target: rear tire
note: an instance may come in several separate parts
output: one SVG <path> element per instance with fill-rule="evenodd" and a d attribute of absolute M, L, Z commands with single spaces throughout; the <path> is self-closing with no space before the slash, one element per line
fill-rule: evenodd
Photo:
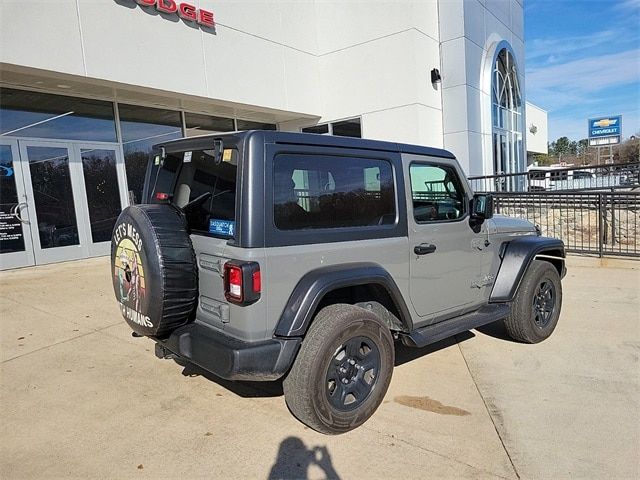
<path fill-rule="evenodd" d="M 307 333 L 293 367 L 283 383 L 286 403 L 293 414 L 303 423 L 319 432 L 327 434 L 341 434 L 356 428 L 370 418 L 382 401 L 390 383 L 395 357 L 394 342 L 388 327 L 372 312 L 357 306 L 345 304 L 335 304 L 324 308 L 319 312 Z"/>
<path fill-rule="evenodd" d="M 533 260 L 520 285 L 508 317 L 504 319 L 504 324 L 510 336 L 515 340 L 526 343 L 538 343 L 549 337 L 556 327 L 560 315 L 562 300 L 562 287 L 559 275 L 554 266 L 548 262 L 539 260 Z"/>

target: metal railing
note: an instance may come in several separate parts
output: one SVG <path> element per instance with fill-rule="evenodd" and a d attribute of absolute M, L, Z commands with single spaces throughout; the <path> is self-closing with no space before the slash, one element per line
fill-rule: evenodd
<path fill-rule="evenodd" d="M 640 187 L 640 162 L 632 163 L 560 168 L 540 167 L 531 167 L 528 172 L 469 177 L 469 181 L 473 190 L 479 192 L 518 192 L 606 190 L 632 189 Z"/>
<path fill-rule="evenodd" d="M 608 255 L 640 257 L 640 192 L 586 192 L 494 192 L 495 213 L 526 219 L 539 226 L 543 235 L 562 239 L 568 252 L 596 254 L 602 257 Z"/>

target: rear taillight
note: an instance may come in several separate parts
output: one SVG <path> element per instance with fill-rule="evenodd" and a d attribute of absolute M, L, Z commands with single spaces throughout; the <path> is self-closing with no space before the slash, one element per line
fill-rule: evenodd
<path fill-rule="evenodd" d="M 259 264 L 255 262 L 246 262 L 232 260 L 225 262 L 224 269 L 224 281 L 225 297 L 229 302 L 240 305 L 248 305 L 255 302 L 260 298 L 261 288 L 261 277 Z"/>
<path fill-rule="evenodd" d="M 161 201 L 165 201 L 169 199 L 169 194 L 164 192 L 157 192 L 155 196 L 156 199 Z"/>

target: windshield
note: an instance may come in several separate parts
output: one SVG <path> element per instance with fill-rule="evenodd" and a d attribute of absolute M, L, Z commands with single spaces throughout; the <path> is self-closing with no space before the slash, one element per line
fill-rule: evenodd
<path fill-rule="evenodd" d="M 187 221 L 192 233 L 228 237 L 233 237 L 235 233 L 235 208 L 237 164 L 238 151 L 234 149 L 225 149 L 222 156 L 222 161 L 216 164 L 213 150 L 199 150 L 169 153 L 162 163 L 159 156 L 155 156 L 151 173 L 150 203 L 157 203 L 169 201 L 184 211 Z"/>

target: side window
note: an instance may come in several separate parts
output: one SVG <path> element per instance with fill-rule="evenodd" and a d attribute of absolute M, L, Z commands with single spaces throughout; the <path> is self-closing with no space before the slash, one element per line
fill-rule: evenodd
<path fill-rule="evenodd" d="M 395 194 L 391 164 L 384 160 L 361 158 L 346 158 L 311 155 L 278 155 L 274 161 L 273 189 L 274 193 L 274 221 L 277 228 L 281 230 L 312 229 L 388 225 L 395 224 L 396 213 Z"/>
<path fill-rule="evenodd" d="M 465 215 L 467 207 L 467 203 L 464 189 L 454 168 L 442 165 L 418 164 L 411 164 L 410 169 L 414 217 L 417 222 L 437 222 L 457 220 Z"/>

